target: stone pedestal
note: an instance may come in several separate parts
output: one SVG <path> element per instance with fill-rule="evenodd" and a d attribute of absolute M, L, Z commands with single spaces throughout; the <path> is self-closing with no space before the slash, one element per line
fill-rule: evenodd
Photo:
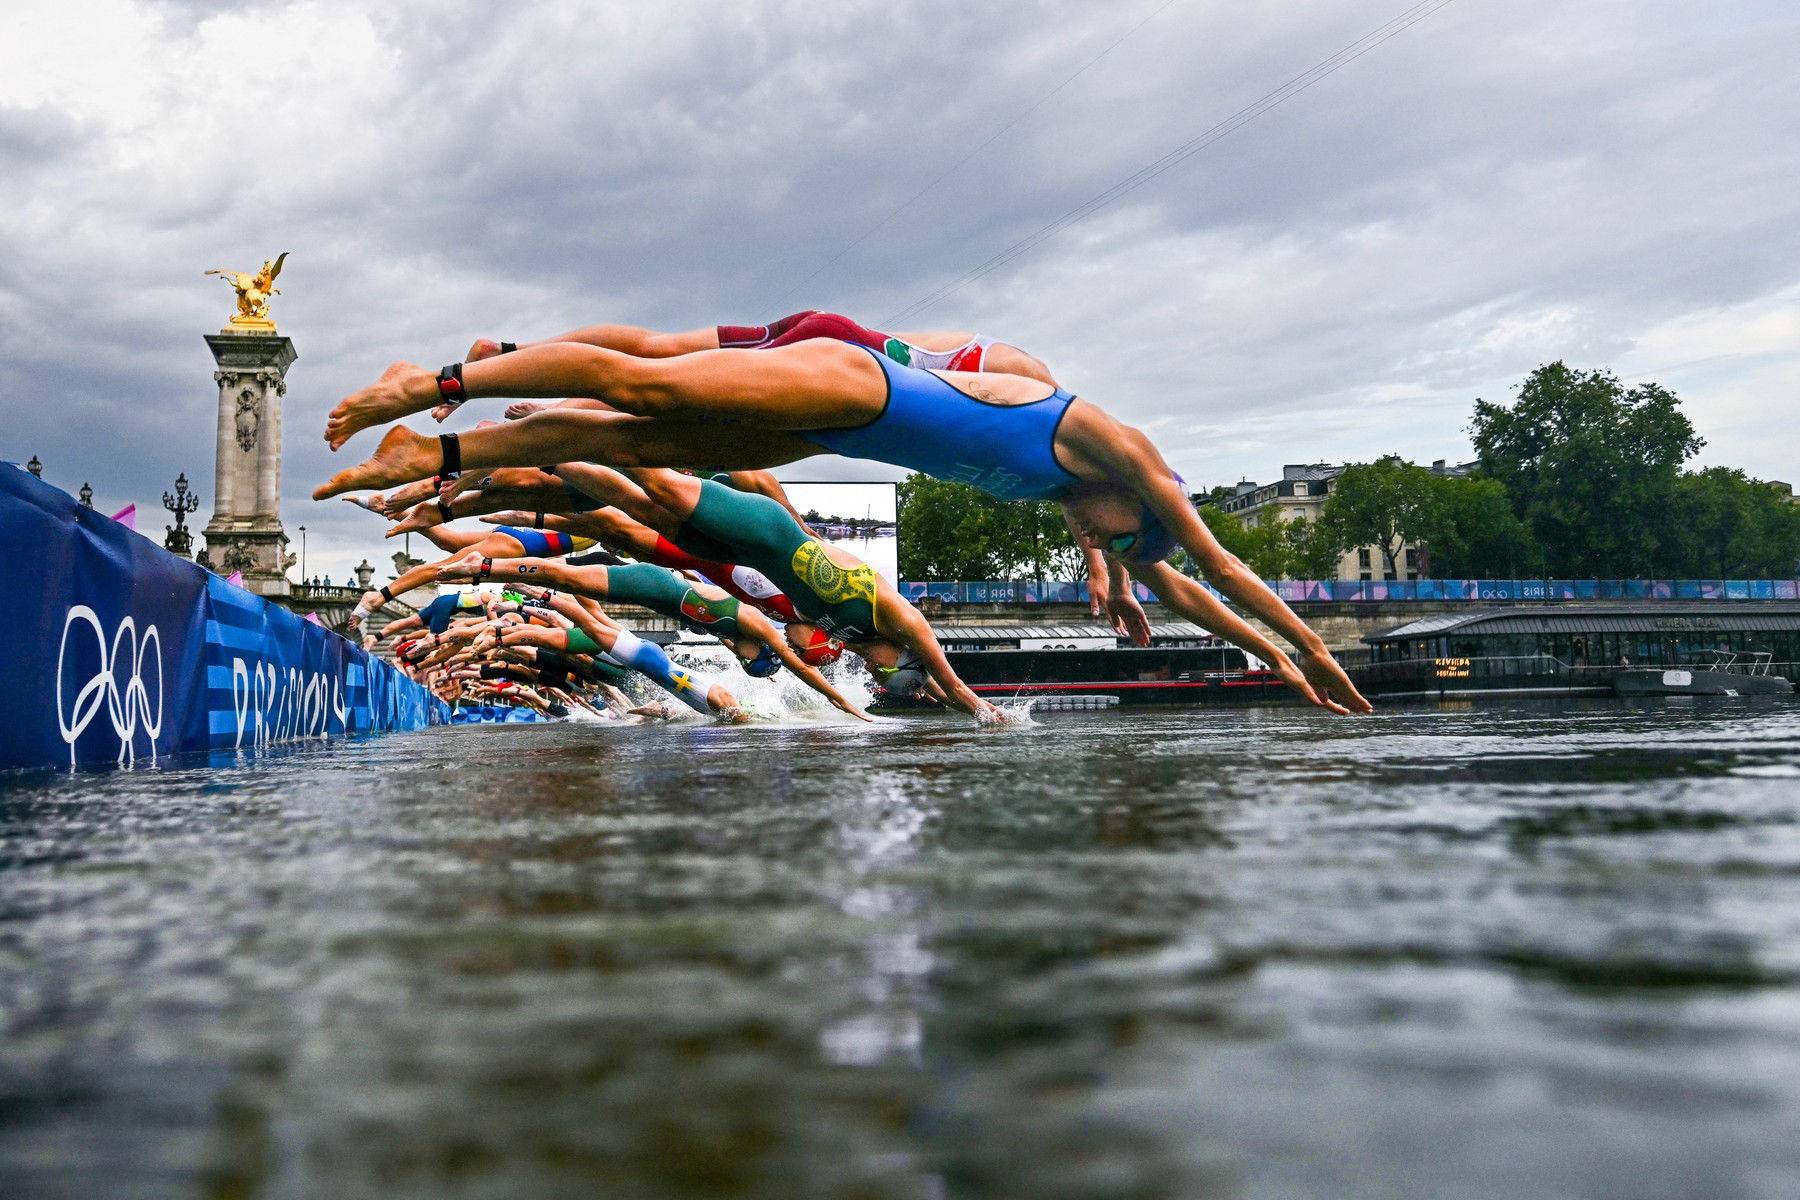
<path fill-rule="evenodd" d="M 223 576 L 241 570 L 247 590 L 263 596 L 287 596 L 292 589 L 285 570 L 294 562 L 280 518 L 281 400 L 286 391 L 285 372 L 298 356 L 290 339 L 270 332 L 227 329 L 205 339 L 219 366 L 214 377 L 219 386 L 214 514 L 203 532 L 207 543 L 204 562 Z"/>

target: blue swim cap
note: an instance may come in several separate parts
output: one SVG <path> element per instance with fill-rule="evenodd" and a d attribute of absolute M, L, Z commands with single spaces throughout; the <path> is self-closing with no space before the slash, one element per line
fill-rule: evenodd
<path fill-rule="evenodd" d="M 752 677 L 763 678 L 771 676 L 781 669 L 782 664 L 771 646 L 765 644 L 760 654 L 753 660 L 744 664 L 744 671 Z"/>

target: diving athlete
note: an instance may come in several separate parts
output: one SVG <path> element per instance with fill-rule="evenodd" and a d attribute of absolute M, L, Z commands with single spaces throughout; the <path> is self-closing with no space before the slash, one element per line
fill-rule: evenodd
<path fill-rule="evenodd" d="M 464 532 L 434 526 L 420 531 L 441 548 L 451 552 L 452 559 L 460 552 L 478 552 L 486 558 L 549 557 L 589 549 L 596 544 L 592 539 L 574 537 L 566 533 L 504 526 L 497 529 Z M 431 582 L 436 578 L 435 570 L 441 563 L 414 566 L 381 588 L 365 592 L 347 620 L 348 627 L 355 631 L 366 616 L 403 593 Z"/>
<path fill-rule="evenodd" d="M 1059 386 L 1046 364 L 1016 347 L 979 334 L 943 331 L 890 334 L 874 330 L 840 314 L 807 309 L 763 326 L 717 326 L 669 334 L 626 325 L 594 325 L 524 346 L 478 338 L 465 359 L 468 364 L 524 348 L 561 343 L 583 344 L 644 358 L 667 358 L 720 349 L 775 349 L 814 339 L 838 340 L 860 345 L 904 365 L 926 369 L 1018 375 Z M 1129 576 L 1122 564 L 1109 564 L 1097 550 L 1082 547 L 1089 575 L 1091 609 L 1140 645 L 1148 645 L 1148 622 L 1129 586 Z M 382 400 L 363 393 L 347 402 L 356 410 L 345 414 L 344 437 L 361 428 L 419 411 L 421 407 L 382 407 Z M 578 396 L 551 404 L 521 403 L 510 406 L 505 415 L 514 419 L 551 407 L 611 408 L 604 399 Z M 732 486 L 771 495 L 800 518 L 766 471 L 757 479 L 735 478 Z M 459 393 L 432 407 L 432 415 L 442 422 L 467 396 Z M 1080 533 L 1071 524 L 1070 533 L 1080 542 Z"/>
<path fill-rule="evenodd" d="M 868 716 L 846 699 L 817 669 L 804 661 L 770 619 L 713 585 L 688 582 L 663 567 L 648 564 L 579 566 L 548 559 L 522 558 L 496 561 L 471 550 L 466 556 L 438 565 L 437 578 L 441 581 L 470 580 L 521 581 L 587 596 L 595 600 L 637 605 L 673 619 L 692 631 L 716 636 L 738 659 L 748 675 L 769 677 L 783 664 L 841 711 L 868 721 Z"/>

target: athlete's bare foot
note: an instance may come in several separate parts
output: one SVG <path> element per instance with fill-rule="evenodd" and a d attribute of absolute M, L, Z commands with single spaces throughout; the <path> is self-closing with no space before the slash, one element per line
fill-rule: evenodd
<path fill-rule="evenodd" d="M 429 478 L 442 468 L 442 452 L 436 438 L 422 435 L 402 426 L 388 431 L 369 460 L 337 474 L 313 493 L 314 500 L 323 500 L 349 491 L 388 486 Z"/>
<path fill-rule="evenodd" d="M 500 355 L 504 351 L 500 342 L 479 337 L 471 346 L 465 357 L 465 362 L 477 362 Z"/>
<path fill-rule="evenodd" d="M 440 564 L 436 570 L 436 576 L 439 581 L 473 580 L 479 578 L 484 556 L 477 550 L 472 550 L 460 559 Z"/>
<path fill-rule="evenodd" d="M 531 415 L 558 406 L 549 402 L 519 401 L 508 406 L 504 411 L 505 420 L 518 420 Z"/>
<path fill-rule="evenodd" d="M 341 400 L 328 417 L 326 439 L 332 450 L 336 451 L 353 435 L 363 429 L 435 407 L 441 399 L 435 373 L 411 363 L 399 362 L 390 366 L 377 382 Z"/>
<path fill-rule="evenodd" d="M 433 499 L 437 494 L 437 484 L 435 478 L 414 482 L 385 493 L 385 515 L 398 520 L 406 510 L 422 502 Z"/>
<path fill-rule="evenodd" d="M 419 532 L 444 523 L 442 514 L 434 500 L 417 505 L 401 514 L 398 522 L 387 530 L 384 537 L 389 539 L 414 532 Z"/>
<path fill-rule="evenodd" d="M 382 493 L 376 492 L 367 497 L 350 495 L 341 497 L 342 500 L 377 515 L 386 515 Z"/>
<path fill-rule="evenodd" d="M 482 522 L 495 525 L 529 527 L 533 527 L 539 514 L 522 510 L 507 510 L 499 513 L 480 514 L 477 519 Z"/>

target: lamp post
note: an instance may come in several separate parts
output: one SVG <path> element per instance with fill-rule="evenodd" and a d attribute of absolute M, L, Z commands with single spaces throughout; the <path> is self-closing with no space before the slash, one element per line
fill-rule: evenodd
<path fill-rule="evenodd" d="M 307 528 L 303 524 L 297 527 L 302 536 L 302 552 L 301 556 L 302 576 L 301 585 L 307 584 L 306 555 L 306 536 Z"/>
<path fill-rule="evenodd" d="M 42 475 L 42 464 L 35 454 L 26 465 L 26 470 L 35 478 L 41 479 Z"/>
<path fill-rule="evenodd" d="M 190 486 L 183 471 L 176 481 L 174 494 L 164 492 L 163 501 L 165 507 L 175 515 L 175 525 L 166 527 L 165 549 L 182 557 L 188 557 L 191 551 L 192 534 L 185 527 L 185 516 L 197 510 L 199 499 L 197 494 L 189 494 Z"/>
<path fill-rule="evenodd" d="M 89 483 L 85 481 L 78 494 L 79 502 L 84 506 L 92 508 L 93 489 Z"/>

